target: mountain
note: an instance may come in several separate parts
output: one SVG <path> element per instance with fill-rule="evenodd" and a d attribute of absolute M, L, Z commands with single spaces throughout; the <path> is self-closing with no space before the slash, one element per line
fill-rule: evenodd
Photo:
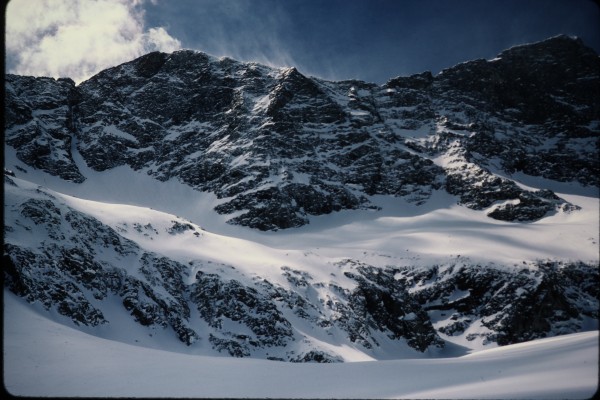
<path fill-rule="evenodd" d="M 491 61 L 479 60 L 457 65 L 434 77 L 429 73 L 391 80 L 381 86 L 358 81 L 328 82 L 302 75 L 294 68 L 278 70 L 209 56 L 197 52 L 153 53 L 104 71 L 77 87 L 69 80 L 6 76 L 6 143 L 15 148 L 20 161 L 76 183 L 85 180 L 72 156 L 73 145 L 92 169 L 100 172 L 123 164 L 163 181 L 174 178 L 198 190 L 212 192 L 222 201 L 215 211 L 232 216 L 229 222 L 263 230 L 273 230 L 305 225 L 310 215 L 321 215 L 341 210 L 374 207 L 367 197 L 378 194 L 403 197 L 418 204 L 427 201 L 433 191 L 441 189 L 458 196 L 461 205 L 486 212 L 492 218 L 508 221 L 534 221 L 559 210 L 575 208 L 546 190 L 534 192 L 522 189 L 508 178 L 517 172 L 563 182 L 575 181 L 589 187 L 598 187 L 598 98 L 598 56 L 578 41 L 562 36 L 540 43 L 509 49 Z"/>
<path fill-rule="evenodd" d="M 5 86 L 5 205 L 4 286 L 54 319 L 102 337 L 182 352 L 264 358 L 300 362 L 325 362 L 457 355 L 472 349 L 523 342 L 542 337 L 598 329 L 598 158 L 600 123 L 600 57 L 578 39 L 560 36 L 537 43 L 510 48 L 491 60 L 470 61 L 442 71 L 392 79 L 382 86 L 359 81 L 332 82 L 305 76 L 294 68 L 276 69 L 187 50 L 167 54 L 156 52 L 104 71 L 77 86 L 72 80 L 7 75 Z"/>

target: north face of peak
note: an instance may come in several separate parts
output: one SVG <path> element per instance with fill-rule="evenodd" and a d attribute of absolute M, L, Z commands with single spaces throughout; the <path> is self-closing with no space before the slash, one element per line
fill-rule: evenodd
<path fill-rule="evenodd" d="M 345 209 L 372 208 L 371 195 L 397 196 L 420 205 L 426 202 L 434 191 L 446 190 L 465 206 L 486 212 L 492 218 L 514 221 L 535 221 L 550 213 L 577 209 L 560 198 L 523 189 L 509 178 L 516 172 L 586 186 L 598 186 L 598 140 L 600 108 L 596 93 L 600 91 L 599 57 L 578 39 L 560 36 L 536 43 L 513 47 L 491 60 L 468 61 L 445 70 L 435 77 L 428 73 L 395 78 L 380 86 L 360 81 L 331 82 L 305 76 L 294 68 L 277 69 L 187 50 L 170 53 L 153 52 L 98 74 L 76 87 L 69 81 L 7 75 L 7 144 L 14 147 L 22 162 L 78 183 L 85 179 L 73 159 L 72 151 L 79 152 L 89 167 L 101 172 L 123 164 L 161 180 L 176 179 L 196 189 L 211 192 L 224 201 L 214 210 L 233 215 L 230 222 L 266 231 L 306 225 L 308 217 Z"/>

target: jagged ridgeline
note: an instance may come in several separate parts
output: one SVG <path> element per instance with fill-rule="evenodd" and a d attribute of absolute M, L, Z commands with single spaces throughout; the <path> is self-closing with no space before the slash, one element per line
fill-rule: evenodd
<path fill-rule="evenodd" d="M 251 356 L 296 362 L 338 362 L 348 358 L 339 348 L 352 348 L 373 358 L 392 358 L 415 354 L 443 355 L 452 345 L 444 338 L 459 337 L 466 343 L 503 345 L 598 327 L 598 265 L 588 260 L 523 260 L 522 264 L 501 265 L 457 256 L 429 264 L 393 259 L 384 267 L 365 259 L 304 255 L 311 268 L 282 263 L 268 273 L 254 271 L 243 263 L 219 263 L 207 258 L 179 258 L 161 253 L 155 243 L 185 243 L 189 247 L 210 248 L 225 240 L 182 218 L 145 208 L 144 219 L 133 211 L 92 211 L 95 206 L 28 181 L 27 169 L 43 171 L 75 186 L 94 179 L 87 171 L 107 172 L 124 165 L 159 182 L 176 181 L 219 198 L 214 211 L 228 217 L 228 223 L 266 231 L 300 227 L 316 216 L 343 210 L 378 209 L 376 198 L 386 197 L 425 207 L 437 193 L 445 193 L 460 205 L 494 219 L 520 224 L 541 220 L 558 213 L 578 213 L 580 208 L 550 191 L 554 184 L 574 185 L 591 194 L 599 187 L 600 57 L 579 40 L 560 35 L 539 43 L 510 48 L 494 59 L 470 61 L 442 71 L 395 78 L 382 85 L 356 81 L 331 82 L 303 75 L 294 68 L 278 69 L 185 50 L 168 54 L 156 52 L 104 71 L 76 86 L 72 80 L 6 75 L 5 108 L 5 147 L 14 152 L 23 169 L 5 172 L 4 283 L 10 291 L 87 331 L 107 332 L 124 317 L 157 336 L 168 331 L 185 350 L 197 346 L 239 357 Z M 549 187 L 530 189 L 510 178 L 526 175 Z"/>
<path fill-rule="evenodd" d="M 547 190 L 528 192 L 506 177 L 518 172 L 562 182 L 576 181 L 587 186 L 597 186 L 600 175 L 598 157 L 600 70 L 599 56 L 576 39 L 560 36 L 539 43 L 511 48 L 492 60 L 475 60 L 445 70 L 434 77 L 429 73 L 392 79 L 382 86 L 358 81 L 331 82 L 304 76 L 295 69 L 274 69 L 252 63 L 241 63 L 227 58 L 217 59 L 195 51 L 180 51 L 170 54 L 155 52 L 102 72 L 76 87 L 71 80 L 6 75 L 5 142 L 16 149 L 20 161 L 76 183 L 86 180 L 71 156 L 73 143 L 89 167 L 101 172 L 125 164 L 161 180 L 177 179 L 201 191 L 208 191 L 225 200 L 215 208 L 218 213 L 235 215 L 229 222 L 263 230 L 274 230 L 306 225 L 309 216 L 342 210 L 374 207 L 368 197 L 377 194 L 401 197 L 418 204 L 427 202 L 433 191 L 444 190 L 458 197 L 460 203 L 497 219 L 509 221 L 534 221 L 558 209 L 569 210 L 575 207 Z"/>

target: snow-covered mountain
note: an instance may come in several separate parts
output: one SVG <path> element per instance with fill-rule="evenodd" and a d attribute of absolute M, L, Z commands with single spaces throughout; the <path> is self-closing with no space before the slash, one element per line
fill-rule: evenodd
<path fill-rule="evenodd" d="M 331 82 L 304 76 L 294 68 L 276 69 L 186 50 L 170 54 L 152 53 L 102 72 L 76 87 L 71 80 L 6 75 L 4 210 L 4 286 L 51 319 L 94 335 L 130 344 L 197 355 L 226 355 L 298 362 L 335 362 L 459 356 L 468 352 L 546 337 L 598 329 L 598 157 L 600 125 L 600 58 L 579 40 L 561 36 L 507 50 L 494 59 L 466 62 L 439 73 L 395 78 L 380 86 L 359 81 Z"/>
<path fill-rule="evenodd" d="M 197 52 L 153 53 L 102 72 L 76 87 L 71 80 L 12 76 L 6 77 L 6 143 L 15 148 L 20 161 L 67 180 L 80 183 L 86 179 L 73 157 L 77 151 L 91 169 L 102 172 L 123 164 L 162 181 L 176 179 L 196 189 L 215 194 L 220 201 L 214 210 L 229 217 L 229 222 L 263 230 L 289 228 L 307 224 L 311 215 L 321 215 L 345 209 L 366 209 L 376 207 L 368 196 L 390 195 L 421 205 L 438 189 L 457 196 L 460 203 L 502 221 L 535 221 L 551 213 L 577 208 L 546 190 L 525 190 L 510 179 L 520 173 L 597 188 L 600 173 L 597 160 L 598 104 L 598 56 L 577 40 L 561 36 L 540 43 L 508 49 L 493 60 L 471 61 L 445 70 L 435 77 L 428 73 L 392 79 L 381 86 L 358 81 L 328 82 L 304 76 L 294 68 L 280 70 L 213 57 Z"/>

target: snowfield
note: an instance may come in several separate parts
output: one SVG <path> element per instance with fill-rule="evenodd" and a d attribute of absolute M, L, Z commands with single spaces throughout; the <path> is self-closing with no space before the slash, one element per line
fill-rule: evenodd
<path fill-rule="evenodd" d="M 591 398 L 598 388 L 598 331 L 567 335 L 475 352 L 462 357 L 434 359 L 412 359 L 334 364 L 297 364 L 272 361 L 191 355 L 146 348 L 99 338 L 55 322 L 39 314 L 18 297 L 5 291 L 4 298 L 6 323 L 4 327 L 4 384 L 9 393 L 16 396 L 87 397 L 161 397 L 330 398 L 525 398 L 529 399 L 568 398 Z"/>
<path fill-rule="evenodd" d="M 494 343 L 468 342 L 457 337 L 444 336 L 447 345 L 441 354 L 422 354 L 399 347 L 390 353 L 368 354 L 339 342 L 318 342 L 324 349 L 333 346 L 346 363 L 332 364 L 299 364 L 215 355 L 206 342 L 190 347 L 187 354 L 170 332 L 153 331 L 155 338 L 148 339 L 148 330 L 128 318 L 116 301 L 109 330 L 74 327 L 71 321 L 53 311 L 49 313 L 38 304 L 31 305 L 4 289 L 4 382 L 8 392 L 16 396 L 181 397 L 395 398 L 590 398 L 598 388 L 598 321 L 591 321 L 585 332 L 501 347 Z M 484 214 L 457 205 L 454 197 L 439 191 L 424 207 L 381 196 L 372 199 L 381 211 L 345 211 L 312 218 L 308 226 L 276 232 L 259 232 L 225 223 L 226 217 L 211 211 L 218 200 L 212 195 L 198 192 L 174 181 L 160 182 L 124 166 L 99 174 L 79 164 L 88 180 L 81 184 L 72 184 L 24 165 L 5 147 L 8 168 L 21 167 L 13 181 L 32 193 L 41 185 L 66 205 L 100 220 L 143 248 L 185 263 L 198 259 L 229 265 L 247 276 L 260 275 L 285 283 L 279 269 L 282 264 L 308 272 L 317 279 L 326 280 L 332 270 L 323 267 L 347 258 L 362 260 L 380 268 L 391 263 L 427 266 L 454 257 L 509 266 L 539 259 L 598 261 L 598 196 L 562 186 L 557 194 L 582 208 L 572 213 L 559 212 L 536 222 L 515 224 L 486 218 Z M 173 236 L 165 233 L 175 220 L 193 224 L 198 236 L 189 231 Z M 10 207 L 24 193 L 6 185 L 5 207 Z M 157 237 L 132 229 L 119 228 L 151 224 Z M 41 242 L 45 238 L 13 234 L 12 241 Z M 535 187 L 535 179 L 529 178 L 527 187 Z M 337 282 L 345 284 L 341 275 Z"/>
<path fill-rule="evenodd" d="M 17 177 L 67 196 L 66 201 L 70 206 L 92 215 L 108 225 L 138 218 L 153 219 L 162 211 L 165 222 L 173 215 L 198 225 L 214 237 L 219 236 L 223 247 L 218 252 L 224 262 L 236 265 L 236 253 L 229 249 L 229 244 L 235 242 L 254 251 L 261 247 L 271 253 L 276 249 L 303 252 L 309 251 L 328 257 L 363 259 L 367 257 L 422 258 L 425 265 L 454 256 L 468 256 L 474 261 L 489 261 L 508 264 L 539 259 L 574 260 L 597 263 L 600 257 L 598 250 L 600 210 L 600 195 L 596 188 L 550 181 L 521 174 L 514 178 L 517 183 L 532 190 L 549 188 L 559 196 L 582 208 L 574 212 L 560 212 L 531 223 L 514 223 L 491 219 L 482 212 L 457 205 L 458 198 L 443 191 L 435 191 L 427 203 L 418 206 L 403 199 L 380 195 L 370 196 L 370 200 L 382 210 L 345 210 L 325 215 L 311 216 L 309 225 L 270 233 L 225 223 L 233 215 L 219 215 L 212 209 L 223 201 L 211 193 L 199 192 L 173 179 L 161 182 L 147 175 L 144 170 L 134 172 L 129 166 L 122 166 L 103 172 L 97 172 L 88 167 L 77 151 L 72 151 L 79 169 L 88 179 L 81 184 L 73 183 L 29 167 L 17 159 L 13 148 L 5 146 L 5 167 L 17 171 Z M 154 244 L 146 241 L 140 246 L 155 251 Z M 19 167 L 28 171 L 25 175 L 18 172 Z"/>

